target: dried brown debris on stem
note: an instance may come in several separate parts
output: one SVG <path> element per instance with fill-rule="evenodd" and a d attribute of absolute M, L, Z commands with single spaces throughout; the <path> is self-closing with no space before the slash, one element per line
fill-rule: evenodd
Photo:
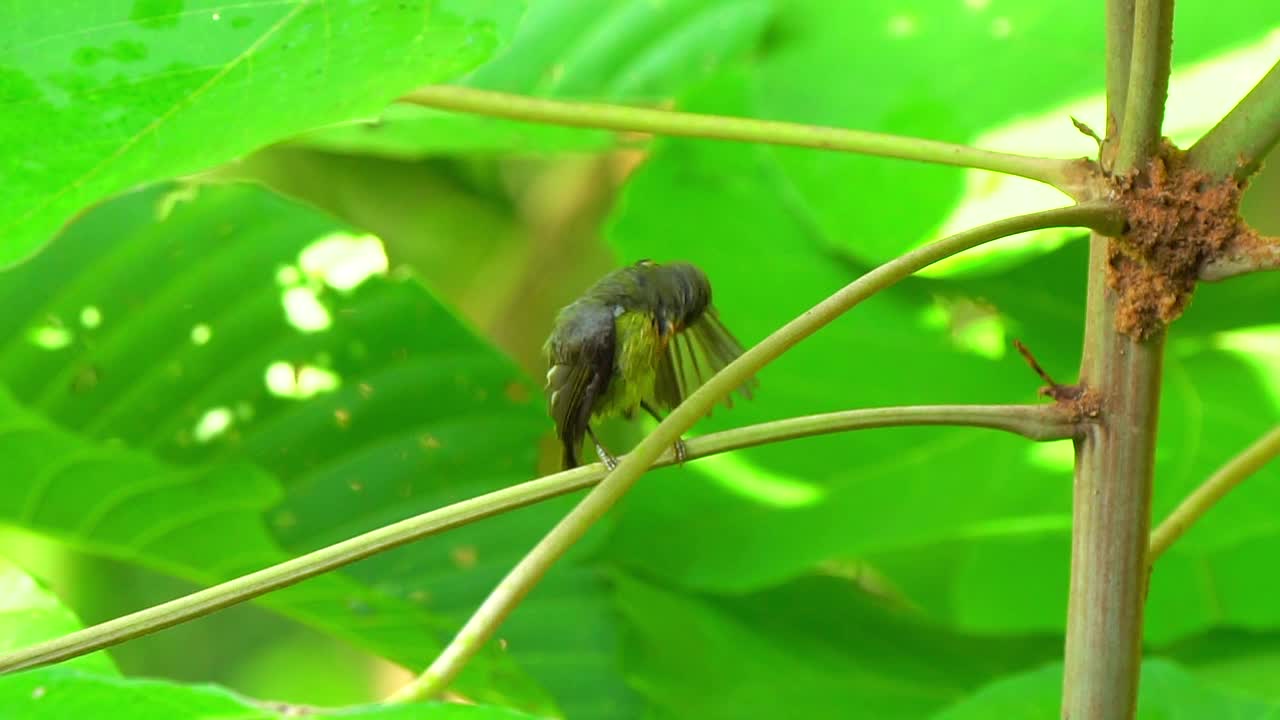
<path fill-rule="evenodd" d="M 1013 344 L 1032 369 L 1046 384 L 1038 390 L 1040 395 L 1055 400 L 1058 406 L 1073 423 L 1081 423 L 1097 418 L 1100 414 L 1100 402 L 1096 393 L 1090 392 L 1083 384 L 1067 385 L 1056 382 L 1042 367 L 1027 346 L 1018 339 L 1014 339 Z"/>
<path fill-rule="evenodd" d="M 1165 141 L 1145 171 L 1112 178 L 1114 199 L 1125 207 L 1130 222 L 1125 234 L 1110 247 L 1108 283 L 1118 294 L 1116 322 L 1119 331 L 1142 340 L 1161 330 L 1184 311 L 1203 269 L 1241 246 L 1256 242 L 1256 233 L 1239 219 L 1238 209 L 1242 188 L 1235 180 L 1215 181 L 1210 175 L 1186 165 L 1184 152 Z"/>

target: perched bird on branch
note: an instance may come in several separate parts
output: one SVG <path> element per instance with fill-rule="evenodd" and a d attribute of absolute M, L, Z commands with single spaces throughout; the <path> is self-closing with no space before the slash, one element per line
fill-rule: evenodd
<path fill-rule="evenodd" d="M 710 281 L 700 269 L 688 263 L 661 264 L 644 260 L 606 275 L 558 315 L 545 348 L 551 365 L 547 374 L 548 408 L 563 446 L 563 467 L 577 467 L 583 438 L 590 435 L 600 459 L 612 470 L 618 462 L 597 438 L 591 424 L 618 414 L 630 419 L 639 408 L 661 421 L 659 410 L 672 410 L 710 377 L 742 354 L 743 348 L 721 322 L 712 304 Z M 753 378 L 737 390 L 749 399 L 755 382 Z M 686 455 L 682 440 L 674 448 L 681 462 Z"/>

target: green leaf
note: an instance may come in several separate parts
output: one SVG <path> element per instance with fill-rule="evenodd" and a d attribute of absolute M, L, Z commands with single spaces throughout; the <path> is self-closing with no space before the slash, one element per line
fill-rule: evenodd
<path fill-rule="evenodd" d="M 102 198 L 138 184 L 201 170 L 305 129 L 371 115 L 412 87 L 455 77 L 491 56 L 512 33 L 523 5 L 509 0 L 420 0 L 391 4 L 362 0 L 224 5 L 206 0 L 190 3 L 166 0 L 75 0 L 52 9 L 31 0 L 22 0 L 8 9 L 0 35 L 0 136 L 6 149 L 0 167 L 7 189 L 0 201 L 0 268 L 32 255 L 73 213 Z"/>
<path fill-rule="evenodd" d="M 1195 673 L 1202 681 L 1274 703 L 1280 703 L 1280 686 L 1274 681 L 1280 672 L 1280 635 L 1273 633 L 1259 633 L 1227 628 L 1221 628 L 1159 648 L 1155 651 L 1158 655 L 1176 661 Z"/>
<path fill-rule="evenodd" d="M 311 713 L 311 709 L 286 707 L 251 700 L 215 686 L 193 686 L 150 680 L 115 678 L 85 673 L 71 668 L 56 667 L 0 676 L 0 706 L 30 720 L 59 720 L 78 717 L 123 718 L 130 720 L 273 720 Z M 336 714 L 342 717 L 368 718 L 372 720 L 518 720 L 532 716 L 507 709 L 457 704 L 432 703 L 410 705 L 345 708 Z"/>
<path fill-rule="evenodd" d="M 86 215 L 44 253 L 0 277 L 0 299 L 10 310 L 0 321 L 0 376 L 21 403 L 0 394 L 1 442 L 18 479 L 4 484 L 6 519 L 95 552 L 153 567 L 203 584 L 221 580 L 400 519 L 526 479 L 534 472 L 537 443 L 547 424 L 533 389 L 510 362 L 476 339 L 406 273 L 387 273 L 378 240 L 337 228 L 328 219 L 256 189 L 206 189 L 193 202 L 151 191 L 122 198 Z M 486 589 L 553 520 L 554 506 L 488 521 L 483 529 L 416 544 L 271 595 L 267 604 L 410 667 L 422 667 Z M 470 676 L 481 698 L 517 697 L 537 705 L 541 696 L 506 657 L 493 651 Z"/>
<path fill-rule="evenodd" d="M 918 718 L 963 696 L 987 679 L 1054 656 L 1059 650 L 1057 642 L 1035 639 L 990 640 L 961 636 L 916 621 L 910 614 L 891 610 L 841 578 L 811 577 L 765 592 L 737 598 L 692 597 L 631 579 L 620 579 L 618 603 L 631 625 L 630 662 L 639 688 L 652 702 L 658 717 L 738 718 L 767 717 L 844 718 L 856 707 L 860 716 L 880 718 Z"/>
<path fill-rule="evenodd" d="M 80 629 L 81 624 L 78 618 L 51 593 L 42 587 L 29 575 L 5 558 L 0 557 L 0 653 L 17 649 Z M 71 660 L 65 665 L 105 675 L 114 675 L 118 672 L 109 657 L 102 651 Z"/>
<path fill-rule="evenodd" d="M 1280 709 L 1280 705 L 1229 692 L 1203 682 L 1174 663 L 1161 659 L 1150 659 L 1143 663 L 1137 715 L 1137 720 L 1196 720 L 1207 717 L 1246 720 L 1272 718 Z M 934 720 L 973 720 L 997 717 L 1009 720 L 1035 720 L 1057 716 L 1061 702 L 1062 666 L 1056 664 L 1041 669 L 1000 680 L 975 693 L 972 697 L 933 716 Z"/>
<path fill-rule="evenodd" d="M 509 47 L 458 83 L 470 87 L 560 99 L 655 103 L 678 95 L 685 89 L 714 73 L 721 65 L 742 57 L 756 42 L 772 11 L 773 0 L 543 0 L 532 4 Z M 389 106 L 375 122 L 325 129 L 307 135 L 306 142 L 329 149 L 399 155 L 419 155 L 444 152 L 547 151 L 582 150 L 607 147 L 615 140 L 605 132 L 533 124 L 452 113 L 405 105 Z"/>

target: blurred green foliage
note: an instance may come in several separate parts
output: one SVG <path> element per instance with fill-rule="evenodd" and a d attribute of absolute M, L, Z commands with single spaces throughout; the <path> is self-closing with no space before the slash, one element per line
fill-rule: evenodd
<path fill-rule="evenodd" d="M 1059 149 L 1073 103 L 1095 103 L 1102 91 L 1102 10 L 1060 0 L 829 3 L 818 0 L 532 0 L 526 12 L 512 0 L 347 0 L 227 6 L 180 0 L 14 4 L 0 27 L 0 264 L 30 258 L 0 275 L 0 521 L 27 534 L 0 537 L 1 548 L 89 620 L 101 620 L 540 473 L 555 463 L 540 397 L 540 346 L 555 311 L 617 260 L 690 259 L 708 271 L 724 321 L 750 344 L 879 262 L 926 240 L 984 196 L 963 171 L 813 151 L 637 137 L 455 115 L 387 104 L 410 87 L 438 81 L 556 98 L 620 101 L 836 125 L 962 142 L 1061 110 L 1063 124 L 1031 139 Z M 352 708 L 357 717 L 732 718 L 754 716 L 939 718 L 1054 716 L 1068 575 L 1072 449 L 969 429 L 906 428 L 789 442 L 655 472 L 528 597 L 454 689 L 486 707 Z M 240 608 L 133 644 L 110 661 L 105 654 L 0 679 L 0 705 L 34 717 L 279 717 L 282 709 L 247 699 L 342 705 L 374 700 L 433 657 L 489 589 L 573 502 L 566 498 L 456 529 L 263 598 L 267 613 Z M 1079 360 L 1085 276 L 1084 243 L 1033 242 L 988 253 L 959 272 L 912 280 L 867 302 L 763 371 L 759 398 L 706 420 L 700 430 L 849 407 L 942 402 L 1035 402 L 1038 381 L 1008 347 L 1019 337 L 1054 376 L 1070 378 Z M 1226 499 L 1165 556 L 1152 574 L 1142 718 L 1259 717 L 1275 712 L 1280 615 L 1271 563 L 1280 550 L 1280 470 L 1271 466 Z M 1280 278 L 1271 273 L 1203 288 L 1169 336 L 1155 500 L 1156 517 L 1280 417 Z M 1203 65 L 1274 46 L 1280 7 L 1244 0 L 1179 5 L 1171 99 L 1188 92 Z M 8 562 L 0 564 L 0 649 L 66 633 L 77 621 L 57 599 Z M 1278 227 L 1275 172 L 1257 181 L 1247 208 L 1259 227 Z M 1216 90 L 1238 98 L 1266 68 L 1257 65 Z M 625 443 L 644 427 L 618 423 L 605 431 Z M 1205 123 L 1228 108 L 1202 101 Z M 998 195 L 1001 213 L 1027 209 Z M 226 687 L 182 685 L 197 677 Z"/>

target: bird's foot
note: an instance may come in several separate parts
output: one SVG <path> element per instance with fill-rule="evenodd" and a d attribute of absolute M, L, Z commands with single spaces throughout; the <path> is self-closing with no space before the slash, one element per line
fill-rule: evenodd
<path fill-rule="evenodd" d="M 686 445 L 682 439 L 677 439 L 673 446 L 676 463 L 682 465 L 688 457 L 688 451 Z"/>
<path fill-rule="evenodd" d="M 606 466 L 609 471 L 613 471 L 618 466 L 618 460 L 601 445 L 597 443 L 595 446 L 596 452 L 601 462 Z"/>

